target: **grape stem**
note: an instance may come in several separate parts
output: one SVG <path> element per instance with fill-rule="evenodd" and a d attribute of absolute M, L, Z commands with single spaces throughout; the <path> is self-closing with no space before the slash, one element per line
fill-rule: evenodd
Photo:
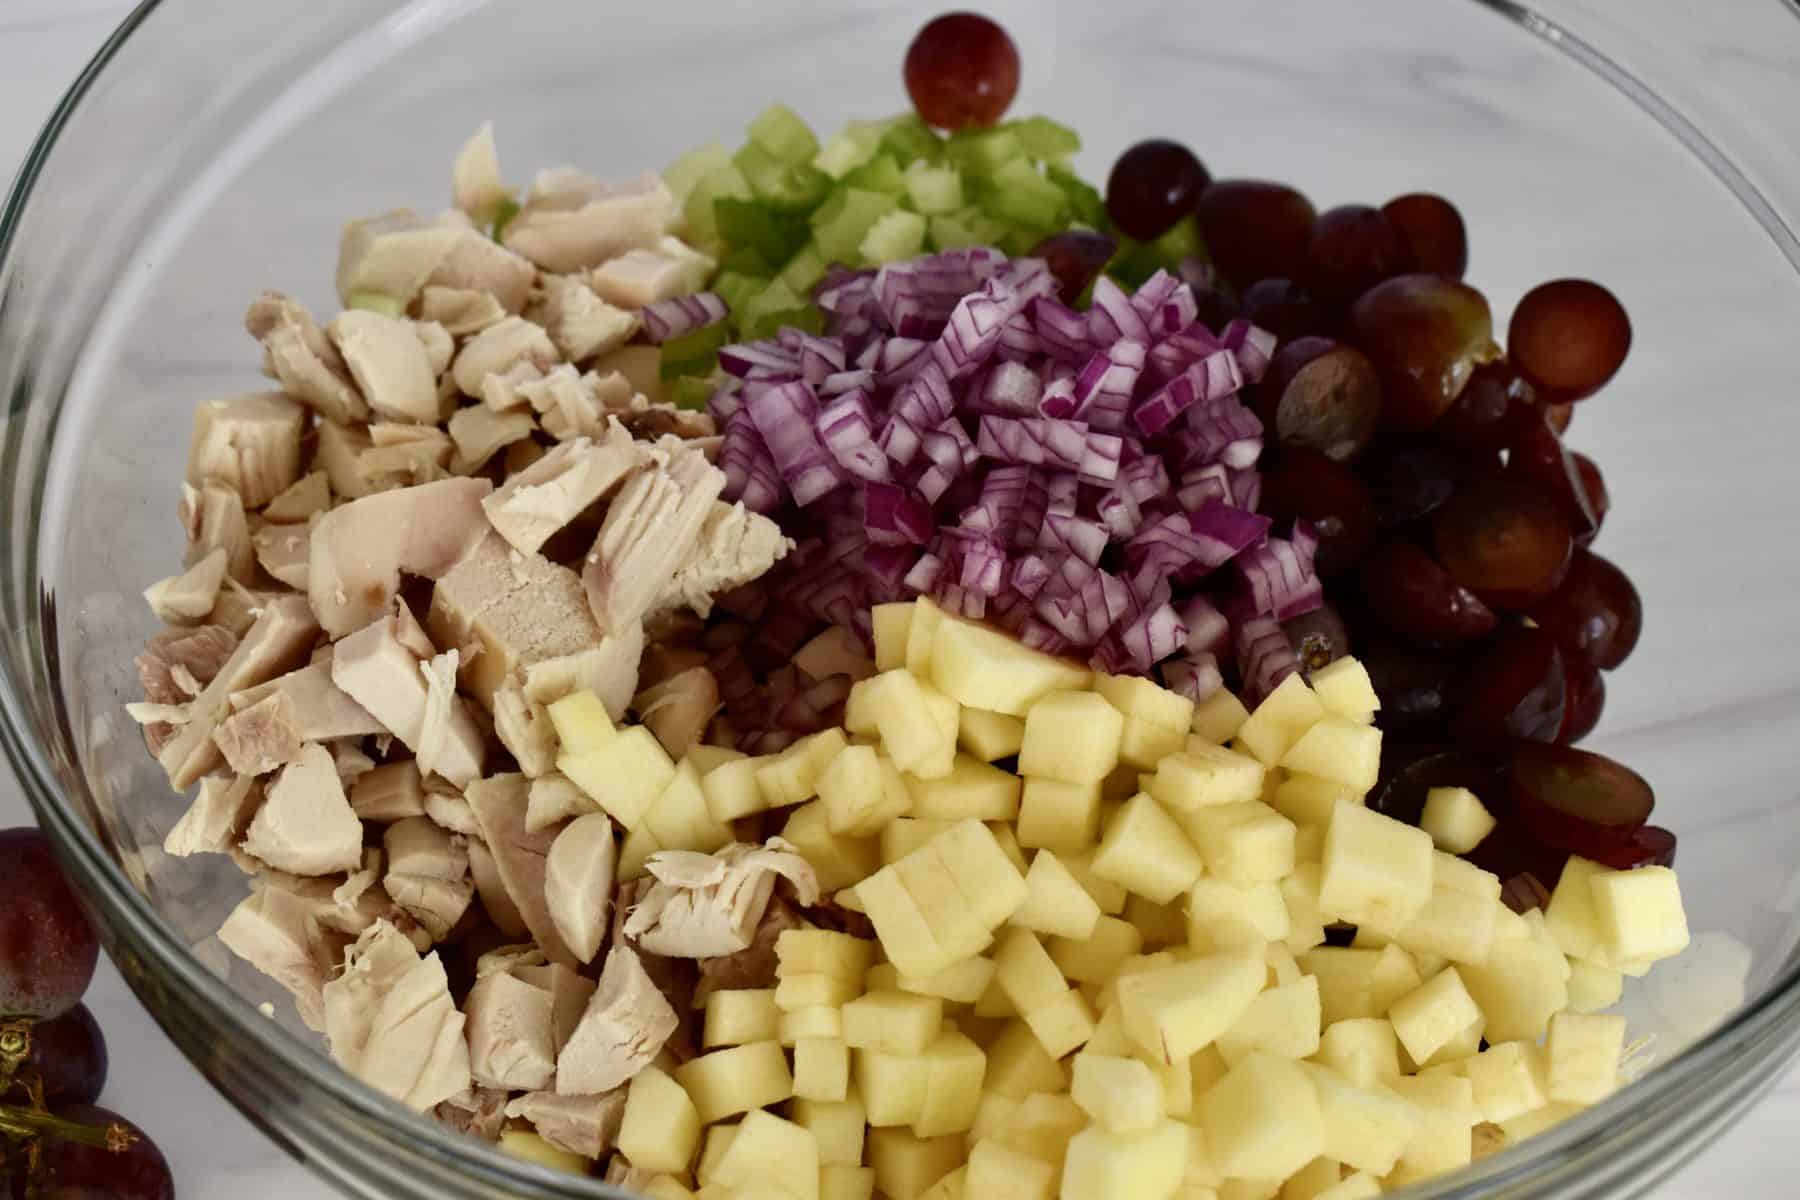
<path fill-rule="evenodd" d="M 0 1093 L 4 1093 L 10 1086 L 18 1071 L 28 1059 L 32 1048 L 32 1022 L 26 1018 L 13 1017 L 0 1020 Z"/>
<path fill-rule="evenodd" d="M 122 1124 L 110 1123 L 104 1126 L 86 1125 L 38 1110 L 0 1103 L 0 1137 L 21 1140 L 46 1136 L 115 1152 L 123 1152 L 137 1142 L 137 1135 Z"/>

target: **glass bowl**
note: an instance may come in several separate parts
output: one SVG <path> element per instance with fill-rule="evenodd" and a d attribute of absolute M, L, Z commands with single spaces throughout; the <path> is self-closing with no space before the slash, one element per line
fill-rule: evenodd
<path fill-rule="evenodd" d="M 337 1071 L 271 983 L 227 955 L 212 935 L 246 884 L 227 860 L 165 858 L 161 840 L 182 810 L 120 707 L 138 693 L 131 659 L 154 625 L 138 594 L 177 560 L 176 495 L 194 403 L 263 386 L 240 316 L 258 290 L 276 286 L 328 310 L 339 223 L 399 205 L 443 206 L 455 148 L 490 117 L 512 177 L 564 160 L 610 175 L 658 166 L 703 140 L 738 137 L 749 115 L 779 97 L 823 128 L 904 108 L 898 63 L 922 10 L 869 0 L 630 6 L 596 0 L 492 4 L 471 0 L 313 0 L 304 6 L 165 0 L 138 10 L 74 86 L 31 152 L 0 220 L 0 382 L 8 403 L 0 468 L 4 627 L 0 736 L 134 988 L 200 1069 L 270 1135 L 345 1193 L 371 1197 L 607 1196 L 614 1190 L 511 1160 L 400 1108 Z M 1084 173 L 1099 179 L 1118 149 L 1151 133 L 1184 138 L 1218 173 L 1288 178 L 1325 205 L 1430 188 L 1455 198 L 1472 230 L 1472 278 L 1502 315 L 1537 280 L 1576 274 L 1606 281 L 1630 308 L 1637 342 L 1621 376 L 1576 414 L 1574 443 L 1604 464 L 1615 505 L 1602 544 L 1642 588 L 1650 618 L 1640 650 L 1612 682 L 1597 745 L 1645 773 L 1682 841 L 1680 868 L 1700 949 L 1628 996 L 1635 1032 L 1657 1034 L 1657 1066 L 1603 1106 L 1414 1195 L 1587 1197 L 1638 1193 L 1690 1156 L 1777 1077 L 1800 1041 L 1800 813 L 1791 606 L 1792 447 L 1800 443 L 1793 333 L 1800 325 L 1800 156 L 1790 132 L 1800 20 L 1784 5 L 1556 4 L 1544 14 L 1497 0 L 1169 4 L 1010 0 L 990 6 L 1018 39 L 1026 66 L 1016 113 L 1045 112 L 1081 129 Z"/>

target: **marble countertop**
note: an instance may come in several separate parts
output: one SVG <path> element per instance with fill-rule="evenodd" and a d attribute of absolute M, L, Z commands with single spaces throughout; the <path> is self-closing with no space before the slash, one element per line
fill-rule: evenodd
<path fill-rule="evenodd" d="M 235 1111 L 191 1068 L 130 993 L 109 963 L 103 963 L 87 1002 L 105 1030 L 112 1053 L 112 1077 L 103 1100 L 144 1126 L 171 1158 L 182 1200 L 231 1200 L 248 1195 L 264 1200 L 291 1200 L 329 1195 L 328 1189 Z M 132 5 L 117 0 L 0 0 L 0 42 L 6 68 L 0 72 L 0 175 L 10 176 L 64 87 Z M 1795 1194 L 1794 1174 L 1800 1166 L 1793 1130 L 1800 1125 L 1800 1069 L 1795 1070 L 1730 1132 L 1653 1193 L 1658 1200 L 1710 1200 L 1717 1197 L 1775 1197 Z M 0 828 L 30 820 L 27 806 L 9 774 L 0 768 Z"/>

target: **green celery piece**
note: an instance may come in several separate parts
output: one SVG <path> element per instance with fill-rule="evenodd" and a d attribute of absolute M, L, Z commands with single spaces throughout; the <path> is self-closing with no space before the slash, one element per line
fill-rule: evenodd
<path fill-rule="evenodd" d="M 713 281 L 711 289 L 725 301 L 732 314 L 733 319 L 760 294 L 770 286 L 770 277 L 747 274 L 725 269 Z"/>
<path fill-rule="evenodd" d="M 941 251 L 987 244 L 987 240 L 976 233 L 962 214 L 940 214 L 931 216 L 928 221 L 929 240 L 932 250 Z"/>
<path fill-rule="evenodd" d="M 888 213 L 877 221 L 859 245 L 859 254 L 864 262 L 874 265 L 917 257 L 923 248 L 927 227 L 925 217 L 902 210 Z"/>
<path fill-rule="evenodd" d="M 727 344 L 730 336 L 729 326 L 722 321 L 662 343 L 659 370 L 660 378 L 666 381 L 683 376 L 702 375 L 711 371 L 717 364 L 717 351 Z"/>
<path fill-rule="evenodd" d="M 357 310 L 376 312 L 389 317 L 398 318 L 405 315 L 405 304 L 396 297 L 373 291 L 359 291 L 353 293 L 347 298 L 346 307 Z"/>
<path fill-rule="evenodd" d="M 917 114 L 908 114 L 895 120 L 882 137 L 879 144 L 879 152 L 892 156 L 901 166 L 906 166 L 921 158 L 934 160 L 943 157 L 943 140 Z"/>
<path fill-rule="evenodd" d="M 1024 147 L 1017 135 L 1008 129 L 1001 127 L 975 131 L 962 131 L 951 135 L 945 142 L 945 151 L 951 161 L 964 169 L 969 174 L 984 177 L 993 175 L 1007 163 L 1025 157 Z"/>
<path fill-rule="evenodd" d="M 789 212 L 808 212 L 824 199 L 832 185 L 831 177 L 809 163 L 788 164 L 776 158 L 756 143 L 748 143 L 734 158 L 734 163 L 743 173 L 754 195 L 777 209 Z"/>
<path fill-rule="evenodd" d="M 1068 208 L 1067 198 L 1059 187 L 1046 179 L 1025 159 L 1015 159 L 1002 166 L 984 186 L 980 199 L 982 209 L 997 219 L 1043 232 L 1062 227 Z"/>
<path fill-rule="evenodd" d="M 728 165 L 702 178 L 692 189 L 683 210 L 688 227 L 688 239 L 690 243 L 710 244 L 718 242 L 720 236 L 715 215 L 715 202 L 723 197 L 749 201 L 753 195 L 741 171 Z"/>
<path fill-rule="evenodd" d="M 804 304 L 794 308 L 773 310 L 761 313 L 747 326 L 743 336 L 747 340 L 759 340 L 776 336 L 783 327 L 794 327 L 813 334 L 822 334 L 825 327 L 824 313 L 816 305 Z"/>
<path fill-rule="evenodd" d="M 1190 216 L 1179 221 L 1152 243 L 1163 265 L 1172 269 L 1186 258 L 1206 254 L 1194 217 Z"/>
<path fill-rule="evenodd" d="M 964 206 L 964 193 L 961 174 L 956 168 L 947 165 L 937 166 L 923 160 L 915 160 L 906 169 L 903 175 L 911 207 L 917 212 L 928 215 L 951 213 Z"/>
<path fill-rule="evenodd" d="M 780 272 L 778 278 L 796 293 L 804 295 L 810 293 L 811 288 L 824 278 L 828 263 L 816 244 L 808 242 L 785 265 Z"/>
<path fill-rule="evenodd" d="M 732 271 L 743 275 L 759 277 L 765 279 L 772 278 L 777 269 L 752 245 L 731 245 L 718 260 L 719 271 Z"/>
<path fill-rule="evenodd" d="M 1041 162 L 1059 162 L 1080 151 L 1081 140 L 1074 130 L 1042 116 L 1033 116 L 1006 123 L 1005 127 L 1017 137 L 1028 157 Z"/>
<path fill-rule="evenodd" d="M 874 156 L 875 151 L 873 145 L 866 145 L 844 133 L 840 133 L 827 142 L 813 161 L 813 165 L 832 178 L 840 180 Z"/>
<path fill-rule="evenodd" d="M 1006 230 L 997 240 L 997 248 L 1010 257 L 1027 257 L 1043 239 L 1044 235 L 1042 231 L 1024 227 L 1015 226 Z"/>
<path fill-rule="evenodd" d="M 805 218 L 779 213 L 766 203 L 724 196 L 713 204 L 717 233 L 728 245 L 750 247 L 768 264 L 783 263 L 807 240 L 809 230 Z"/>
<path fill-rule="evenodd" d="M 748 127 L 749 139 L 783 162 L 792 165 L 808 164 L 820 150 L 820 144 L 810 127 L 786 105 L 776 103 L 763 111 Z"/>
<path fill-rule="evenodd" d="M 491 226 L 490 236 L 494 242 L 498 243 L 502 241 L 506 227 L 520 211 L 520 205 L 509 196 L 501 200 L 497 211 Z"/>
<path fill-rule="evenodd" d="M 846 123 L 841 135 L 864 147 L 873 153 L 888 130 L 905 117 L 902 116 L 871 120 L 865 119 L 853 119 Z"/>
<path fill-rule="evenodd" d="M 1068 201 L 1074 221 L 1100 231 L 1109 231 L 1110 225 L 1101 193 L 1073 172 L 1061 166 L 1051 165 L 1046 167 L 1044 174 L 1047 179 L 1061 189 Z"/>
<path fill-rule="evenodd" d="M 815 240 L 827 262 L 835 261 L 856 265 L 856 252 L 863 238 L 879 218 L 899 207 L 893 196 L 845 186 L 834 193 L 811 217 Z"/>
<path fill-rule="evenodd" d="M 903 196 L 907 189 L 898 163 L 891 157 L 885 154 L 879 154 L 868 162 L 849 173 L 842 182 L 847 186 L 894 196 Z"/>
<path fill-rule="evenodd" d="M 720 142 L 712 141 L 691 150 L 679 158 L 662 172 L 663 181 L 678 205 L 684 204 L 687 197 L 703 177 L 731 164 L 731 152 Z"/>
<path fill-rule="evenodd" d="M 1119 248 L 1105 271 L 1126 286 L 1136 288 L 1159 270 L 1176 271 L 1183 259 L 1206 254 L 1199 236 L 1196 223 L 1191 217 L 1183 220 L 1152 242 L 1140 242 L 1121 236 Z"/>
<path fill-rule="evenodd" d="M 716 385 L 709 379 L 693 376 L 682 376 L 675 379 L 671 391 L 671 402 L 678 408 L 705 412 Z"/>
<path fill-rule="evenodd" d="M 747 327 L 768 312 L 789 310 L 803 306 L 806 300 L 778 277 L 772 281 L 739 309 L 736 314 L 743 325 Z"/>

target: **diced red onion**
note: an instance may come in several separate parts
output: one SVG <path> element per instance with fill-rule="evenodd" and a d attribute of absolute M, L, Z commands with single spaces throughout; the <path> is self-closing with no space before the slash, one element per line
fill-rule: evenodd
<path fill-rule="evenodd" d="M 1251 605 L 1257 613 L 1273 616 L 1277 621 L 1286 621 L 1315 610 L 1323 604 L 1322 583 L 1313 571 L 1309 556 L 1303 556 L 1293 543 L 1284 539 L 1272 538 L 1240 554 L 1234 561 L 1245 583 Z"/>
<path fill-rule="evenodd" d="M 863 526 L 870 542 L 875 545 L 892 546 L 909 544 L 923 546 L 930 542 L 935 531 L 934 521 L 930 506 L 913 493 L 902 487 L 886 483 L 871 483 L 864 487 L 864 511 Z"/>
<path fill-rule="evenodd" d="M 1045 297 L 1035 301 L 1031 310 L 1035 330 L 1043 351 L 1054 358 L 1073 363 L 1083 362 L 1095 351 L 1095 341 L 1090 337 L 1088 315 L 1072 309 L 1053 298 Z"/>
<path fill-rule="evenodd" d="M 1129 665 L 1134 672 L 1146 673 L 1158 662 L 1178 652 L 1185 644 L 1187 630 L 1174 609 L 1166 603 L 1142 613 L 1118 632 L 1119 641 L 1128 656 Z"/>
<path fill-rule="evenodd" d="M 1241 318 L 1232 321 L 1223 332 L 1220 340 L 1225 347 L 1233 352 L 1244 378 L 1251 382 L 1260 381 L 1267 369 L 1277 342 L 1276 335 Z"/>
<path fill-rule="evenodd" d="M 1223 612 L 1204 594 L 1195 594 L 1185 600 L 1179 609 L 1183 622 L 1189 628 L 1185 647 L 1190 655 L 1222 653 L 1229 642 L 1230 622 Z"/>
<path fill-rule="evenodd" d="M 857 389 L 837 397 L 822 409 L 817 419 L 817 429 L 822 442 L 842 469 L 856 478 L 868 481 L 886 481 L 890 476 L 888 460 L 874 439 L 874 420 L 869 393 Z"/>
<path fill-rule="evenodd" d="M 1149 344 L 1151 339 L 1147 323 L 1132 305 L 1131 299 L 1111 277 L 1103 274 L 1095 281 L 1092 292 L 1092 307 L 1088 315 L 1091 340 L 1097 345 L 1109 346 L 1122 338 Z"/>
<path fill-rule="evenodd" d="M 797 505 L 805 507 L 836 488 L 841 479 L 837 467 L 818 438 L 813 422 L 817 414 L 817 397 L 805 383 L 796 382 L 752 388 L 746 398 L 747 414 L 769 450 Z"/>
<path fill-rule="evenodd" d="M 895 336 L 887 338 L 882 345 L 877 370 L 880 381 L 884 386 L 894 386 L 909 379 L 931 361 L 930 352 L 932 343 L 908 337 Z"/>
<path fill-rule="evenodd" d="M 798 356 L 784 349 L 776 342 L 763 341 L 737 344 L 722 348 L 719 353 L 720 366 L 727 374 L 740 378 L 779 377 L 797 377 L 799 370 Z"/>
<path fill-rule="evenodd" d="M 1299 669 L 1298 657 L 1277 620 L 1264 615 L 1241 620 L 1236 629 L 1237 654 L 1243 691 L 1242 697 L 1246 705 L 1253 707 L 1267 697 L 1286 677 Z"/>
<path fill-rule="evenodd" d="M 1264 430 L 1260 420 L 1234 395 L 1227 394 L 1195 404 L 1188 412 L 1183 427 L 1175 434 L 1184 466 L 1197 463 L 1220 463 L 1232 469 L 1247 469 L 1255 465 L 1262 451 Z"/>
<path fill-rule="evenodd" d="M 1113 344 L 1108 350 L 1094 355 L 1083 368 L 1074 385 L 1076 408 L 1071 415 L 1099 430 L 1123 430 L 1133 394 L 1146 362 L 1146 347 L 1140 342 L 1121 340 Z"/>
<path fill-rule="evenodd" d="M 640 310 L 646 336 L 653 343 L 660 343 L 686 335 L 724 320 L 729 315 L 729 308 L 724 299 L 715 292 L 702 292 L 651 303 Z"/>
<path fill-rule="evenodd" d="M 1004 361 L 997 364 L 986 377 L 981 394 L 983 409 L 998 415 L 1030 415 L 1039 410 L 1039 401 L 1044 392 L 1044 387 L 1035 371 L 1019 362 Z"/>
<path fill-rule="evenodd" d="M 1209 652 L 1168 661 L 1162 666 L 1163 685 L 1197 703 L 1209 699 L 1225 685 L 1215 656 Z"/>
<path fill-rule="evenodd" d="M 1153 436 L 1166 430 L 1178 416 L 1195 405 L 1231 396 L 1242 387 L 1242 379 L 1236 359 L 1229 351 L 1220 350 L 1192 363 L 1132 412 L 1132 420 L 1144 435 Z"/>

